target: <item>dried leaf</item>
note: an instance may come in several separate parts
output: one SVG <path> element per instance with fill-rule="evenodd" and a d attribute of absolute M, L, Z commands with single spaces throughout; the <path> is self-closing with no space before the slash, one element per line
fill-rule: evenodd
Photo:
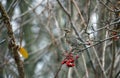
<path fill-rule="evenodd" d="M 28 58 L 28 53 L 26 49 L 22 47 L 20 47 L 19 51 L 21 55 L 25 58 Z"/>

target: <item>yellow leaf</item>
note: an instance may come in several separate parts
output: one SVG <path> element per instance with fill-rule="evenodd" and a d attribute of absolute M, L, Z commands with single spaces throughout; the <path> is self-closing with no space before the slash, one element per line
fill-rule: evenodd
<path fill-rule="evenodd" d="M 25 58 L 28 58 L 28 53 L 26 49 L 22 47 L 20 47 L 19 50 L 20 54 Z"/>

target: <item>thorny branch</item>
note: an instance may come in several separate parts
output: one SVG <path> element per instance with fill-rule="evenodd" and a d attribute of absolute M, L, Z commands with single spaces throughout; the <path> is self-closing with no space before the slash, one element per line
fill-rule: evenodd
<path fill-rule="evenodd" d="M 2 5 L 1 1 L 0 4 L 0 12 L 2 16 L 3 20 L 4 18 L 4 23 L 8 31 L 9 43 L 9 49 L 12 50 L 12 54 L 13 52 L 15 62 L 16 62 L 19 74 L 19 78 L 25 78 L 24 73 L 23 63 L 20 59 L 18 52 L 18 46 L 16 45 L 15 38 L 13 32 L 12 27 L 10 23 L 10 20 L 7 13 Z"/>

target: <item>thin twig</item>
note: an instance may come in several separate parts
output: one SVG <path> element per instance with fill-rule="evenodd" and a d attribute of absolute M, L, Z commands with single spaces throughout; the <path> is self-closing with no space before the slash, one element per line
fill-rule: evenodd
<path fill-rule="evenodd" d="M 87 68 L 86 61 L 84 55 L 82 53 L 82 57 L 85 70 L 86 74 L 85 73 L 86 77 L 87 78 L 89 78 L 89 76 Z"/>
<path fill-rule="evenodd" d="M 40 3 L 37 4 L 39 5 L 37 5 L 33 8 L 29 10 L 26 11 L 20 15 L 13 19 L 13 20 L 17 20 L 15 19 L 22 17 L 26 15 L 37 8 L 41 5 L 41 1 Z"/>
<path fill-rule="evenodd" d="M 110 78 L 113 78 L 114 67 L 115 61 L 115 46 L 116 44 L 113 38 L 112 41 L 112 60 L 110 72 Z"/>
<path fill-rule="evenodd" d="M 93 47 L 91 46 L 95 46 L 102 43 L 102 42 L 112 39 L 113 37 L 120 36 L 120 34 L 116 35 L 110 37 L 106 39 L 101 40 L 98 42 L 89 46 L 86 48 L 80 50 L 79 53 L 81 53 L 85 51 L 83 50 L 88 50 L 86 49 Z"/>
<path fill-rule="evenodd" d="M 114 12 L 114 10 L 113 10 L 104 3 L 103 1 L 99 0 L 98 0 L 101 4 L 105 6 L 109 11 Z"/>
<path fill-rule="evenodd" d="M 84 19 L 79 7 L 78 7 L 77 3 L 73 0 L 72 0 L 73 4 L 74 4 L 76 9 L 77 9 L 79 15 L 83 23 L 84 27 L 87 27 L 87 24 L 85 23 L 85 19 Z"/>
<path fill-rule="evenodd" d="M 120 69 L 119 71 L 116 75 L 115 78 L 116 78 L 120 77 Z"/>
<path fill-rule="evenodd" d="M 73 68 L 69 68 L 68 71 L 68 77 L 66 78 L 72 78 L 72 72 Z"/>
<path fill-rule="evenodd" d="M 107 41 L 104 42 L 104 43 L 102 56 L 102 66 L 104 70 L 105 64 L 105 55 L 107 43 Z M 108 36 L 108 31 L 106 31 L 105 40 Z"/>
<path fill-rule="evenodd" d="M 4 43 L 6 40 L 7 39 L 2 39 L 4 40 L 0 41 L 0 45 Z"/>
<path fill-rule="evenodd" d="M 101 63 L 96 50 L 94 46 L 92 46 L 93 50 L 97 60 L 98 64 L 100 67 L 105 78 L 107 78 L 106 72 L 105 71 L 101 64 Z"/>
<path fill-rule="evenodd" d="M 78 72 L 76 67 L 74 67 L 75 72 L 77 76 L 77 78 L 81 78 L 79 72 Z"/>
<path fill-rule="evenodd" d="M 116 24 L 120 23 L 120 18 L 119 20 L 112 22 L 109 24 L 105 25 L 105 26 L 93 31 L 93 32 L 88 33 L 90 34 L 100 31 L 104 29 L 108 29 L 106 28 L 110 26 L 112 27 Z M 116 20 L 116 19 L 115 18 L 115 20 Z M 113 32 L 113 29 L 112 30 Z"/>
<path fill-rule="evenodd" d="M 15 6 L 19 3 L 18 0 L 13 0 L 13 1 L 10 5 L 7 11 L 8 16 L 9 14 L 10 19 L 12 15 L 10 14 L 13 13 Z"/>
<path fill-rule="evenodd" d="M 58 75 L 62 67 L 62 63 L 56 73 L 54 78 L 58 78 Z"/>

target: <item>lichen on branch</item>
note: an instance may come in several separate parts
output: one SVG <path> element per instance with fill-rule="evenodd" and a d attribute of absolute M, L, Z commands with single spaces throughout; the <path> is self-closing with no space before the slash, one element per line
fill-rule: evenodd
<path fill-rule="evenodd" d="M 0 3 L 0 12 L 3 19 L 4 25 L 5 26 L 6 26 L 8 34 L 9 41 L 9 45 L 8 45 L 10 50 L 12 50 L 12 54 L 14 55 L 15 64 L 16 62 L 19 74 L 19 78 L 25 78 L 24 73 L 23 63 L 20 59 L 18 52 L 18 48 L 19 48 L 17 44 L 16 46 L 15 38 L 13 33 L 12 26 L 10 23 L 10 20 L 8 15 L 1 2 Z"/>

